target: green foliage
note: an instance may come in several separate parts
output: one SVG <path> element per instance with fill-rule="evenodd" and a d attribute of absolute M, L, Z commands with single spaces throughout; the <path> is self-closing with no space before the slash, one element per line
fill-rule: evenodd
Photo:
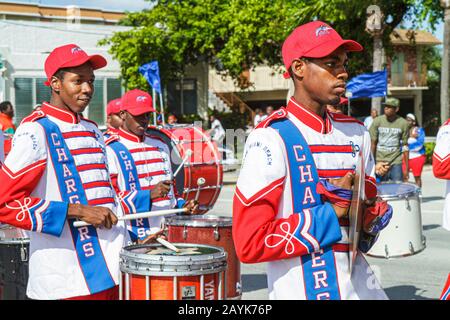
<path fill-rule="evenodd" d="M 431 164 L 432 162 L 432 157 L 434 149 L 436 144 L 433 142 L 425 142 L 424 144 L 425 148 L 426 162 L 427 163 Z"/>
<path fill-rule="evenodd" d="M 111 45 L 110 53 L 120 62 L 122 75 L 129 90 L 138 87 L 146 91 L 149 87 L 145 80 L 138 72 L 139 66 L 152 60 L 159 60 L 162 81 L 177 78 L 184 74 L 186 65 L 193 65 L 199 62 L 206 61 L 223 75 L 230 75 L 237 82 L 242 72 L 263 63 L 275 67 L 282 66 L 281 47 L 285 38 L 296 26 L 318 18 L 331 24 L 346 38 L 354 39 L 362 43 L 366 50 L 362 53 L 354 54 L 350 65 L 352 73 L 366 72 L 371 70 L 372 37 L 364 31 L 366 20 L 366 8 L 373 3 L 379 5 L 386 16 L 386 25 L 384 33 L 384 43 L 388 45 L 390 32 L 406 17 L 415 25 L 425 21 L 435 25 L 443 17 L 438 0 L 243 0 L 173 0 L 157 1 L 147 0 L 155 5 L 151 9 L 127 14 L 121 24 L 131 29 L 115 33 L 111 38 L 104 39 L 99 43 Z"/>

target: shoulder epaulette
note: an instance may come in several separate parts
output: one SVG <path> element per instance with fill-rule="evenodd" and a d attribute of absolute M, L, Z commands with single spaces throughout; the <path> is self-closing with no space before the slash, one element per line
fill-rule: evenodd
<path fill-rule="evenodd" d="M 31 114 L 23 119 L 20 124 L 22 124 L 28 122 L 34 122 L 39 119 L 45 117 L 46 115 L 43 111 L 39 110 L 32 112 Z"/>
<path fill-rule="evenodd" d="M 264 128 L 268 127 L 271 123 L 277 120 L 283 119 L 287 117 L 287 112 L 284 107 L 281 108 L 275 111 L 268 117 L 259 123 L 256 127 L 257 128 Z"/>
<path fill-rule="evenodd" d="M 111 143 L 115 141 L 119 141 L 120 139 L 119 135 L 118 135 L 114 133 L 107 135 L 106 137 L 105 135 L 106 140 L 105 138 L 105 145 L 109 145 Z"/>

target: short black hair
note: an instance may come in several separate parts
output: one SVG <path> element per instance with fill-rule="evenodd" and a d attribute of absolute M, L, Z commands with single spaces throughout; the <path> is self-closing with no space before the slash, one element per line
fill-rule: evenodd
<path fill-rule="evenodd" d="M 9 106 L 13 107 L 11 102 L 9 101 L 4 101 L 0 103 L 0 112 L 4 113 L 7 110 Z"/>

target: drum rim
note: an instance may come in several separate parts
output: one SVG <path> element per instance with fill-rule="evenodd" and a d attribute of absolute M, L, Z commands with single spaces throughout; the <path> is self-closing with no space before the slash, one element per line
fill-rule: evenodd
<path fill-rule="evenodd" d="M 140 253 L 134 253 L 128 249 L 132 248 L 155 247 L 163 247 L 159 244 L 150 244 L 130 245 L 123 248 L 120 253 L 120 262 L 119 267 L 122 272 L 127 273 L 143 275 L 164 276 L 183 276 L 207 274 L 220 272 L 226 270 L 228 254 L 223 248 L 215 246 L 197 244 L 183 243 L 172 243 L 178 247 L 192 247 L 215 248 L 217 252 L 198 255 L 187 256 L 175 256 L 151 255 Z"/>
<path fill-rule="evenodd" d="M 414 190 L 401 194 L 395 195 L 383 195 L 379 194 L 378 196 L 382 198 L 384 200 L 390 200 L 407 198 L 413 196 L 417 196 L 419 193 L 419 187 L 413 183 L 409 182 L 395 181 L 385 181 L 387 182 L 382 182 L 377 185 L 397 184 L 395 185 L 402 184 L 409 185 L 415 188 L 414 189 Z"/>
<path fill-rule="evenodd" d="M 230 217 L 213 215 L 203 216 L 193 216 L 187 215 L 189 216 L 177 216 L 169 217 L 165 223 L 169 226 L 178 226 L 199 227 L 232 227 L 232 218 Z"/>
<path fill-rule="evenodd" d="M 7 244 L 5 245 L 12 244 L 28 244 L 30 243 L 30 239 L 28 238 L 0 238 L 0 245 Z"/>

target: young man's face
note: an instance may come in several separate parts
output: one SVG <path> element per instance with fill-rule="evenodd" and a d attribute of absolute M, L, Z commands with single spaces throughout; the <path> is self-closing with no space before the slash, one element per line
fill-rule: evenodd
<path fill-rule="evenodd" d="M 94 82 L 95 78 L 92 66 L 88 62 L 80 66 L 68 69 L 68 71 L 64 73 L 63 79 L 52 78 L 58 80 L 52 80 L 52 87 L 54 91 L 59 91 L 59 95 L 62 101 L 68 109 L 75 113 L 83 112 L 88 105 L 94 93 Z"/>
<path fill-rule="evenodd" d="M 107 121 L 107 125 L 116 129 L 117 129 L 122 126 L 123 120 L 120 118 L 119 114 L 113 113 L 109 115 L 108 114 Z"/>
<path fill-rule="evenodd" d="M 294 64 L 295 74 L 302 79 L 302 85 L 305 90 L 313 100 L 318 102 L 322 105 L 338 105 L 340 98 L 345 92 L 345 83 L 348 78 L 347 67 L 348 58 L 344 48 L 339 48 L 329 55 L 323 58 L 306 58 L 307 61 L 303 63 L 303 66 L 299 66 L 297 61 L 297 68 Z"/>
<path fill-rule="evenodd" d="M 129 132 L 130 132 L 138 136 L 143 136 L 147 129 L 150 120 L 151 112 L 148 112 L 137 116 L 133 116 L 133 115 L 126 111 L 121 111 L 120 113 L 120 117 L 123 121 L 122 128 Z"/>
<path fill-rule="evenodd" d="M 400 108 L 392 106 L 386 105 L 385 105 L 384 109 L 384 113 L 387 117 L 391 117 L 396 115 L 399 109 Z"/>

